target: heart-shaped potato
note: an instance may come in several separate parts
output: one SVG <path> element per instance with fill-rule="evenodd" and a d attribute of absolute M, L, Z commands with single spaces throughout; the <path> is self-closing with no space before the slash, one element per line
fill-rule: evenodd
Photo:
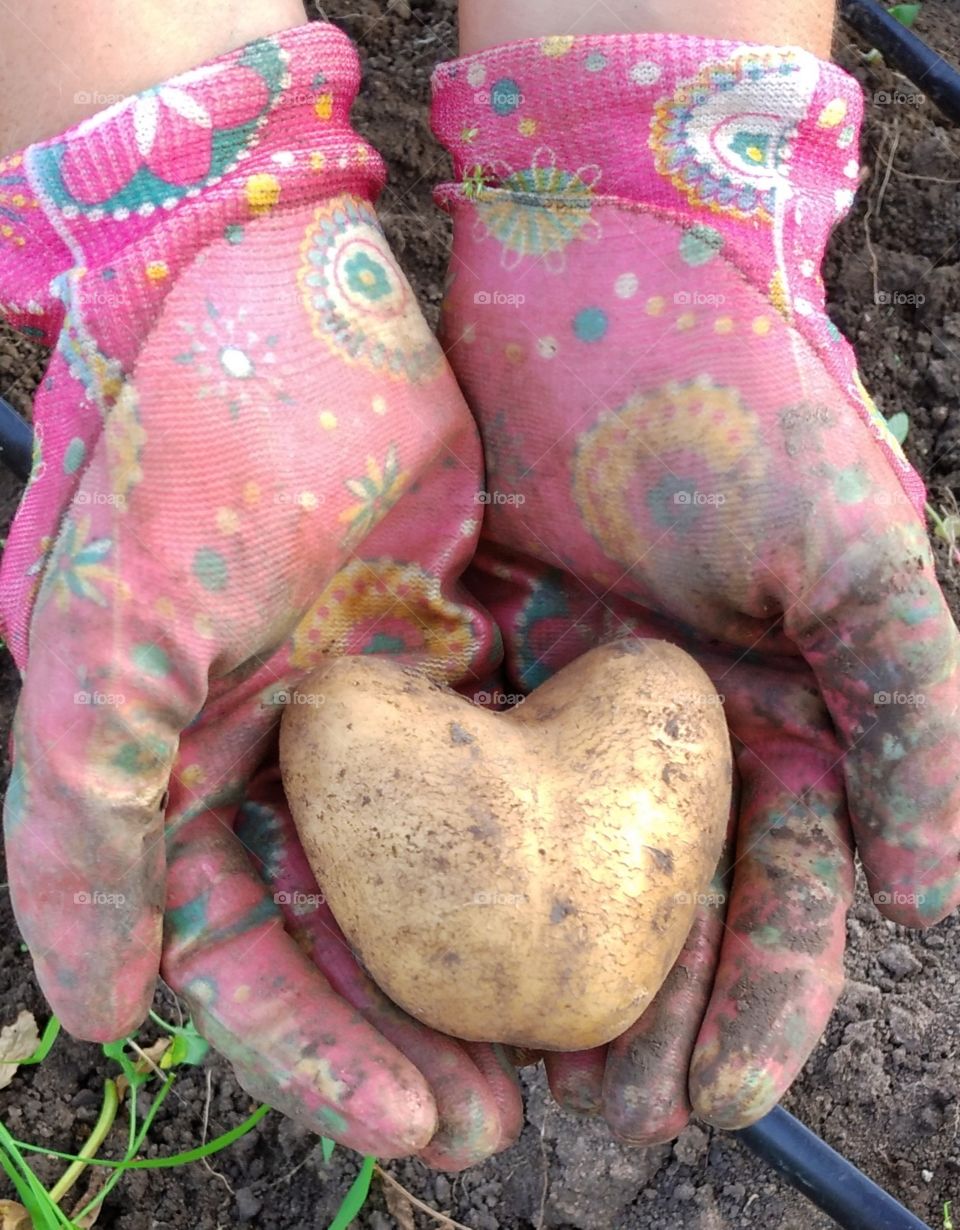
<path fill-rule="evenodd" d="M 287 797 L 310 864 L 340 926 L 375 981 L 393 1000 L 421 1021 L 453 1036 L 541 1049 L 578 1050 L 605 1043 L 634 1022 L 656 993 L 688 935 L 697 901 L 715 870 L 727 823 L 731 789 L 731 753 L 722 707 L 709 679 L 692 658 L 668 643 L 630 638 L 596 648 L 565 668 L 508 712 L 491 712 L 383 657 L 337 657 L 310 678 L 284 713 L 279 756 Z"/>

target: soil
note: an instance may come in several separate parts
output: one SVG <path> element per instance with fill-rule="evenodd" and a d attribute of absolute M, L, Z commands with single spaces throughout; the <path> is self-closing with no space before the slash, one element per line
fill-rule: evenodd
<path fill-rule="evenodd" d="M 840 28 L 837 57 L 863 84 L 869 103 L 863 150 L 867 176 L 854 211 L 834 237 L 827 265 L 831 314 L 859 351 L 863 376 L 885 414 L 907 411 L 911 425 L 906 449 L 929 483 L 931 503 L 948 513 L 960 491 L 960 267 L 960 134 L 884 63 L 864 60 L 865 47 Z M 862 892 L 848 922 L 847 988 L 822 1041 L 785 1102 L 788 1108 L 935 1228 L 945 1226 L 944 1202 L 955 1198 L 960 1215 L 960 1070 L 958 1066 L 960 922 L 956 916 L 923 936 L 885 922 Z M 388 1168 L 416 1197 L 475 1230 L 529 1230 L 539 1226 L 587 1230 L 719 1230 L 730 1227 L 823 1230 L 831 1224 L 727 1135 L 693 1124 L 676 1143 L 645 1151 L 618 1147 L 601 1124 L 562 1114 L 547 1100 L 539 1073 L 527 1071 L 528 1123 L 515 1149 L 457 1178 L 433 1174 L 414 1161 Z M 454 0 L 335 0 L 324 13 L 354 36 L 365 62 L 365 84 L 356 122 L 384 153 L 393 173 L 380 210 L 389 234 L 433 322 L 440 302 L 448 234 L 446 217 L 431 205 L 430 186 L 446 174 L 446 161 L 426 126 L 428 79 L 433 64 L 456 53 Z M 206 1230 L 237 1225 L 272 1230 L 326 1227 L 358 1167 L 357 1157 L 339 1149 L 325 1165 L 317 1141 L 274 1114 L 211 1165 L 133 1175 L 109 1198 L 98 1224 L 108 1230 Z M 62 1038 L 43 1066 L 23 1069 L 0 1097 L 0 1119 L 16 1136 L 70 1150 L 79 1146 L 95 1117 L 107 1066 L 98 1048 Z M 204 1135 L 226 1130 L 252 1108 L 223 1063 L 215 1059 L 182 1078 L 155 1123 L 152 1151 L 162 1154 L 193 1146 Z M 45 1008 L 15 929 L 5 891 L 0 890 L 0 1024 L 24 1007 L 45 1018 Z M 0 333 L 0 392 L 26 412 L 43 356 L 8 333 Z M 960 12 L 946 0 L 925 0 L 916 30 L 949 59 L 960 47 Z M 356 1224 L 366 1230 L 409 1230 L 411 1222 L 378 1184 Z M 0 660 L 0 748 L 4 748 L 18 681 L 11 662 Z M 0 515 L 7 523 L 20 491 L 5 475 L 0 478 Z M 960 613 L 960 585 L 939 542 L 943 584 Z M 36 1166 L 45 1179 L 59 1172 L 42 1158 Z"/>

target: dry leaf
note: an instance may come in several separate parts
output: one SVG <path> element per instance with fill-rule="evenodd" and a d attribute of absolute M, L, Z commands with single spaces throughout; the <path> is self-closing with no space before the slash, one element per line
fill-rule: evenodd
<path fill-rule="evenodd" d="M 8 1200 L 0 1200 L 0 1230 L 31 1230 L 31 1221 L 27 1209 L 19 1203 Z"/>
<path fill-rule="evenodd" d="M 140 1054 L 140 1058 L 136 1065 L 138 1072 L 152 1070 L 154 1065 L 158 1066 L 163 1055 L 170 1046 L 172 1041 L 170 1037 L 162 1036 L 146 1048 L 137 1048 Z"/>
<path fill-rule="evenodd" d="M 95 1205 L 88 1215 L 81 1218 L 76 1215 L 93 1199 L 106 1182 L 109 1176 L 107 1171 L 100 1171 L 99 1173 L 92 1175 L 83 1196 L 75 1204 L 70 1213 L 71 1222 L 80 1230 L 89 1230 L 97 1220 L 103 1207 L 102 1202 Z"/>
<path fill-rule="evenodd" d="M 27 1011 L 21 1011 L 13 1024 L 4 1026 L 0 1033 L 0 1061 L 5 1061 L 0 1064 L 0 1090 L 6 1088 L 11 1082 L 18 1069 L 17 1061 L 28 1058 L 39 1046 L 40 1040 L 34 1015 Z M 1 1230 L 7 1230 L 4 1225 Z"/>
<path fill-rule="evenodd" d="M 385 1182 L 382 1187 L 387 1208 L 395 1220 L 400 1230 L 416 1230 L 413 1206 L 405 1194 L 396 1187 Z"/>

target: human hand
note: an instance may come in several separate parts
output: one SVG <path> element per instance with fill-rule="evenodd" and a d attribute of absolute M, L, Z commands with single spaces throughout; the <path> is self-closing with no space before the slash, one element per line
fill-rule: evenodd
<path fill-rule="evenodd" d="M 441 67 L 435 78 L 434 122 L 463 180 L 439 191 L 454 220 L 454 248 L 443 340 L 484 438 L 489 498 L 482 544 L 469 582 L 503 629 L 512 690 L 528 690 L 589 647 L 617 635 L 663 636 L 695 654 L 724 696 L 742 790 L 723 919 L 719 902 L 706 902 L 680 964 L 644 1019 L 604 1054 L 549 1061 L 555 1089 L 603 1109 L 621 1137 L 646 1142 L 676 1133 L 692 1106 L 707 1121 L 730 1129 L 754 1121 L 774 1105 L 818 1039 L 841 986 L 844 930 L 856 845 L 874 901 L 887 917 L 906 925 L 928 925 L 954 909 L 960 896 L 960 724 L 960 640 L 938 585 L 922 515 L 923 490 L 859 381 L 852 353 L 826 316 L 820 266 L 827 234 L 852 199 L 861 95 L 849 77 L 803 52 L 676 36 L 529 40 Z"/>
<path fill-rule="evenodd" d="M 735 662 L 694 642 L 684 642 L 721 690 L 740 770 L 727 845 L 712 883 L 703 891 L 685 948 L 654 1001 L 635 1025 L 608 1046 L 580 1054 L 543 1056 L 556 1100 L 569 1109 L 603 1114 L 615 1135 L 626 1143 L 648 1145 L 675 1138 L 694 1112 L 719 1126 L 740 1127 L 766 1113 L 787 1090 L 817 1042 L 842 989 L 845 917 L 854 889 L 854 846 L 845 806 L 840 754 L 825 705 L 802 667 L 773 659 Z M 642 626 L 641 636 L 669 636 L 663 624 L 651 620 Z"/>
<path fill-rule="evenodd" d="M 461 599 L 456 581 L 474 546 L 479 449 L 470 415 L 380 230 L 372 205 L 383 166 L 348 124 L 359 73 L 350 43 L 331 27 L 312 25 L 255 43 L 27 151 L 16 164 L 22 181 L 28 243 L 2 256 L 0 300 L 38 305 L 25 312 L 57 346 L 35 406 L 37 458 L 2 564 L 5 633 L 23 673 L 4 822 L 11 898 L 42 987 L 67 1029 L 81 1037 L 105 1041 L 134 1031 L 148 1009 L 160 964 L 214 1042 L 234 1061 L 248 1088 L 325 1134 L 384 1157 L 426 1150 L 433 1164 L 459 1166 L 492 1152 L 502 1138 L 500 1077 L 486 1051 L 473 1056 L 408 1024 L 379 1028 L 388 1015 L 357 974 L 339 994 L 298 947 L 232 831 L 254 774 L 275 762 L 276 722 L 295 685 L 327 652 L 393 652 L 454 681 L 491 657 L 490 621 Z M 53 271 L 60 300 L 44 298 Z"/>
<path fill-rule="evenodd" d="M 361 1151 L 382 1157 L 416 1151 L 425 1164 L 444 1170 L 460 1170 L 513 1143 L 522 1125 L 522 1106 L 512 1065 L 499 1047 L 458 1042 L 419 1023 L 395 1006 L 359 967 L 313 877 L 293 825 L 275 763 L 254 779 L 232 827 L 208 812 L 187 821 L 169 843 L 170 869 L 162 975 L 190 1006 L 199 1029 L 230 1061 L 244 1089 L 300 1122 Z M 432 1115 L 436 1127 L 422 1135 Z"/>

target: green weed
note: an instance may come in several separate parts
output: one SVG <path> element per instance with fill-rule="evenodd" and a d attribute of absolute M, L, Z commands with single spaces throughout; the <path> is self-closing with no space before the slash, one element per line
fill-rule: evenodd
<path fill-rule="evenodd" d="M 263 1103 L 238 1126 L 195 1148 L 160 1158 L 142 1158 L 141 1154 L 152 1123 L 176 1081 L 178 1069 L 202 1064 L 209 1047 L 189 1021 L 183 1026 L 172 1025 L 153 1013 L 149 1016 L 163 1032 L 162 1042 L 145 1051 L 132 1036 L 102 1046 L 103 1054 L 120 1068 L 118 1075 L 106 1079 L 100 1113 L 87 1139 L 77 1154 L 58 1151 L 15 1138 L 0 1120 L 0 1168 L 8 1177 L 35 1230 L 83 1230 L 107 1196 L 129 1170 L 178 1167 L 209 1157 L 223 1150 L 253 1129 L 271 1110 Z M 344 1197 L 329 1230 L 346 1230 L 366 1202 L 376 1163 L 373 1156 L 364 1158 L 358 1175 Z M 64 1199 L 88 1167 L 107 1167 L 112 1173 L 88 1201 L 69 1216 L 61 1208 Z M 116 1122 L 124 1097 L 126 1101 L 126 1138 L 122 1157 L 115 1160 L 95 1156 Z M 46 1188 L 29 1164 L 28 1156 L 35 1152 L 70 1163 L 57 1182 Z M 54 1045 L 61 1026 L 55 1016 L 46 1025 L 38 1047 L 28 1058 L 16 1061 L 19 1067 L 42 1063 Z M 149 1087 L 152 1098 L 144 1115 L 138 1113 L 139 1092 Z M 324 1162 L 331 1158 L 336 1144 L 328 1138 L 320 1138 Z"/>

